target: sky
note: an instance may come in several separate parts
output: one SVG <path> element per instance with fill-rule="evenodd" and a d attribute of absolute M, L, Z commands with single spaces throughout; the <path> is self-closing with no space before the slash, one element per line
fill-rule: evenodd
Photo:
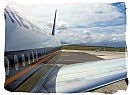
<path fill-rule="evenodd" d="M 9 4 L 14 7 L 17 11 L 32 22 L 46 31 L 46 32 L 51 33 L 55 10 L 57 9 L 57 13 L 56 30 L 55 36 L 64 44 L 75 44 L 94 45 L 101 45 L 114 46 L 119 46 L 123 47 L 125 46 L 125 42 L 126 22 L 126 10 L 125 3 L 121 2 L 115 3 L 70 3 L 50 4 L 33 4 L 25 5 L 13 2 Z"/>

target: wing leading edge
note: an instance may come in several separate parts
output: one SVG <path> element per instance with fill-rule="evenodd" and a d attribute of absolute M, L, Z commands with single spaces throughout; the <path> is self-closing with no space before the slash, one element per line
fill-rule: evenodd
<path fill-rule="evenodd" d="M 127 78 L 127 70 L 126 66 L 127 60 L 124 58 L 120 58 L 118 59 L 106 60 L 100 61 L 90 62 L 75 64 L 70 65 L 66 66 L 63 66 L 59 71 L 57 75 L 56 82 L 56 92 L 83 92 L 88 91 L 104 86 L 120 80 Z"/>

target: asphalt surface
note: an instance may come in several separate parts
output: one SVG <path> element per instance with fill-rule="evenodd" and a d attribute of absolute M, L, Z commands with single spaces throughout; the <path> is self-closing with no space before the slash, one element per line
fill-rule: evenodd
<path fill-rule="evenodd" d="M 56 63 L 58 66 L 68 65 L 71 64 L 80 63 L 92 61 L 103 60 L 105 60 L 101 58 L 94 55 L 88 54 L 89 53 L 77 52 L 62 52 L 61 56 L 59 58 Z"/>

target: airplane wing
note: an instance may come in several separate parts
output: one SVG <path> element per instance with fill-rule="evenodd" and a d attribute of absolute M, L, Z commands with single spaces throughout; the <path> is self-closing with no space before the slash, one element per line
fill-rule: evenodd
<path fill-rule="evenodd" d="M 127 78 L 127 71 L 126 64 L 127 59 L 125 58 L 120 58 L 118 59 L 107 60 L 99 61 L 89 62 L 76 64 L 68 65 L 61 67 L 57 75 L 56 80 L 55 88 L 56 92 L 60 93 L 61 92 L 84 92 L 88 91 L 104 86 L 118 81 L 123 79 Z"/>

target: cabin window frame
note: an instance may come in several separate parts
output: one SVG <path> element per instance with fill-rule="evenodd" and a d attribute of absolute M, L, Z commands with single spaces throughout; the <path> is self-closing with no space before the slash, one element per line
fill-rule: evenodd
<path fill-rule="evenodd" d="M 5 64 L 4 62 L 5 66 L 5 70 L 6 76 L 8 76 L 10 72 L 10 63 L 8 58 L 6 56 L 4 60 L 5 60 Z M 7 64 L 7 68 L 6 66 Z"/>
<path fill-rule="evenodd" d="M 43 52 L 41 50 L 41 56 L 43 56 Z"/>
<path fill-rule="evenodd" d="M 22 63 L 24 68 L 26 65 L 25 61 L 26 63 L 25 58 L 24 54 L 23 53 L 22 56 Z"/>
<path fill-rule="evenodd" d="M 28 64 L 30 65 L 31 64 L 30 57 L 30 53 L 27 54 L 28 58 Z"/>
<path fill-rule="evenodd" d="M 18 72 L 19 68 L 19 61 L 17 55 L 14 55 L 14 60 L 15 70 L 17 70 Z"/>
<path fill-rule="evenodd" d="M 35 54 L 36 58 L 36 61 L 38 61 L 38 54 L 36 50 Z"/>
<path fill-rule="evenodd" d="M 25 22 L 28 22 L 26 20 L 21 17 L 17 15 L 20 21 L 25 28 L 30 29 L 28 25 L 25 24 Z"/>
<path fill-rule="evenodd" d="M 32 54 L 32 62 L 35 62 L 34 53 L 33 51 Z"/>
<path fill-rule="evenodd" d="M 12 12 L 11 12 L 14 18 L 19 25 L 22 26 L 22 25 L 18 19 L 17 19 L 15 14 Z"/>
<path fill-rule="evenodd" d="M 11 16 L 10 12 L 8 12 L 5 8 L 5 11 L 10 19 L 11 21 L 11 22 L 15 23 L 15 19 L 14 21 L 12 14 Z"/>

